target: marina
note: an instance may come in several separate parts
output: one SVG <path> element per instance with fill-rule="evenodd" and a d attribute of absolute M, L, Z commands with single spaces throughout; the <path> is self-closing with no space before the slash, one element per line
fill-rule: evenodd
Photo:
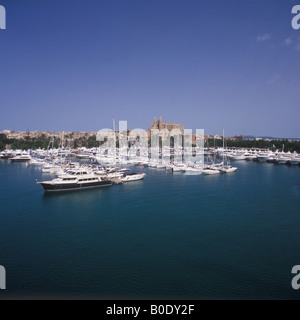
<path fill-rule="evenodd" d="M 253 161 L 263 163 L 271 163 L 279 165 L 296 166 L 300 166 L 300 154 L 280 151 L 241 149 L 228 149 L 224 148 L 208 148 L 204 149 L 205 158 L 203 158 L 204 162 L 195 157 L 189 159 L 189 161 L 176 162 L 174 158 L 174 150 L 170 150 L 170 156 L 168 160 L 161 155 L 166 151 L 161 149 L 159 153 L 160 157 L 151 158 L 152 151 L 149 147 L 148 156 L 140 156 L 139 150 L 133 155 L 124 157 L 119 154 L 118 148 L 115 157 L 110 157 L 98 154 L 96 149 L 72 150 L 68 149 L 28 150 L 18 150 L 14 151 L 10 150 L 6 150 L 0 153 L 0 159 L 5 160 L 11 163 L 18 162 L 26 163 L 27 166 L 37 166 L 44 174 L 48 173 L 56 176 L 56 178 L 51 180 L 38 182 L 47 192 L 52 191 L 61 191 L 93 188 L 115 184 L 119 184 L 141 180 L 145 177 L 144 173 L 129 172 L 128 166 L 137 168 L 148 167 L 175 173 L 183 173 L 187 175 L 214 175 L 222 173 L 235 173 L 239 168 L 231 165 L 230 162 L 237 163 L 241 161 Z M 196 153 L 196 149 L 194 147 L 191 152 Z M 108 149 L 106 154 L 110 153 Z"/>
<path fill-rule="evenodd" d="M 219 298 L 225 295 L 230 298 L 270 298 L 293 297 L 282 275 L 289 262 L 296 259 L 296 250 L 286 250 L 285 260 L 278 259 L 276 248 L 289 247 L 292 242 L 297 249 L 300 239 L 296 228 L 300 226 L 298 211 L 300 192 L 300 157 L 298 153 L 244 148 L 225 148 L 223 137 L 223 147 L 204 148 L 201 152 L 203 158 L 195 156 L 199 150 L 192 148 L 193 157 L 185 157 L 185 149 L 179 152 L 172 148 L 155 150 L 149 147 L 147 151 L 136 149 L 132 152 L 117 149 L 113 152 L 108 149 L 101 153 L 97 148 L 53 148 L 32 150 L 6 150 L 0 153 L 0 175 L 3 182 L 1 196 L 5 214 L 0 217 L 0 232 L 8 242 L 10 237 L 3 227 L 11 223 L 9 219 L 20 219 L 21 229 L 32 235 L 24 240 L 29 253 L 39 260 L 34 271 L 39 280 L 36 285 L 26 285 L 15 269 L 16 282 L 12 284 L 11 294 L 31 296 L 39 292 L 57 295 L 68 295 L 73 279 L 68 266 L 64 272 L 65 255 L 60 259 L 60 253 L 50 249 L 51 243 L 58 243 L 64 252 L 73 252 L 69 263 L 76 266 L 75 276 L 78 272 L 87 274 L 85 282 L 77 281 L 73 296 L 80 297 L 94 295 L 98 298 L 119 295 L 131 298 L 153 296 L 179 298 Z M 217 278 L 223 289 L 219 290 L 212 278 L 224 264 L 227 269 L 227 278 Z M 56 270 L 52 277 L 61 283 L 55 288 L 45 280 L 45 275 L 52 272 L 49 267 Z M 44 257 L 47 252 L 59 266 L 46 266 L 38 256 Z M 60 227 L 53 227 L 60 219 L 71 224 L 67 235 Z M 5 262 L 11 269 L 17 262 L 17 256 L 9 256 Z M 42 245 L 33 245 L 32 240 L 42 238 L 37 228 L 39 224 L 43 230 Z M 88 284 L 98 278 L 97 271 L 105 280 L 98 285 L 92 287 Z M 85 253 L 78 252 L 75 235 L 80 235 L 80 246 L 85 247 Z M 104 262 L 102 266 L 96 271 L 92 264 L 99 259 Z M 276 267 L 270 272 L 263 260 L 271 261 Z M 183 270 L 185 275 L 181 287 L 176 283 Z M 18 241 L 14 241 L 8 248 L 20 250 Z M 14 196 L 19 199 L 17 204 L 10 210 Z M 278 286 L 271 283 L 274 276 L 279 282 Z M 7 248 L 0 244 L 0 249 L 7 253 Z M 78 264 L 83 259 L 87 265 Z M 237 280 L 231 282 L 234 273 Z M 237 236 L 241 242 L 236 246 Z M 285 229 L 280 228 L 284 220 Z M 272 238 L 272 243 L 264 240 Z M 255 270 L 260 270 L 258 278 Z M 226 265 L 231 260 L 231 267 Z M 151 283 L 144 278 L 152 279 Z M 264 283 L 268 283 L 267 291 Z"/>
<path fill-rule="evenodd" d="M 299 166 L 275 165 L 267 162 L 249 161 L 235 161 L 233 165 L 239 169 L 234 174 L 199 175 L 158 169 L 150 166 L 127 164 L 128 172 L 146 173 L 144 180 L 114 186 L 71 192 L 46 192 L 35 182 L 56 178 L 53 174 L 42 172 L 40 166 L 0 160 L 0 192 L 1 206 L 0 225 L 2 261 L 10 271 L 10 286 L 8 294 L 12 297 L 34 297 L 38 294 L 44 297 L 86 297 L 105 298 L 110 297 L 147 298 L 155 296 L 161 298 L 232 298 L 296 298 L 287 279 L 291 264 L 298 259 L 300 236 L 300 220 L 298 210 L 300 203 Z M 80 169 L 91 165 L 81 164 Z"/>
<path fill-rule="evenodd" d="M 300 300 L 300 167 L 299 99 L 300 5 L 285 0 L 232 2 L 167 0 L 163 1 L 90 0 L 87 4 L 80 0 L 60 1 L 57 7 L 53 1 L 4 1 L 0 6 L 1 57 L 0 179 L 0 300 L 100 300 L 99 316 L 122 315 L 148 319 L 166 315 L 173 319 L 185 314 L 199 319 L 204 312 L 197 300 Z"/>

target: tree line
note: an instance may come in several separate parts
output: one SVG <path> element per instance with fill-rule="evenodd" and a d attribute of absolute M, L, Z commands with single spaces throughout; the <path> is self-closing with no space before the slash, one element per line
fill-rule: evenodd
<path fill-rule="evenodd" d="M 23 150 L 47 149 L 49 146 L 52 147 L 52 143 L 50 143 L 51 138 L 47 138 L 44 134 L 37 138 L 31 138 L 27 136 L 23 139 L 10 139 L 4 134 L 0 134 L 0 151 L 6 150 L 6 146 L 9 146 L 13 150 L 19 149 Z M 99 142 L 96 140 L 96 136 L 92 136 L 88 137 L 83 137 L 74 139 L 70 139 L 65 142 L 65 147 L 76 148 L 81 147 L 85 147 L 90 148 L 99 146 Z M 62 143 L 61 138 L 55 138 L 53 144 L 53 148 L 57 148 L 61 147 Z"/>
<path fill-rule="evenodd" d="M 279 140 L 247 140 L 249 139 L 243 140 L 235 140 L 225 139 L 225 147 L 248 148 L 248 149 L 255 148 L 259 148 L 268 149 L 272 151 L 276 151 L 276 150 L 288 152 L 288 151 L 292 152 L 297 151 L 295 152 L 300 153 L 300 141 L 292 141 L 287 139 Z M 210 147 L 222 147 L 223 143 L 222 139 L 215 140 L 213 139 L 208 139 L 205 143 L 205 147 L 209 146 Z"/>
<path fill-rule="evenodd" d="M 296 152 L 300 153 L 300 141 L 291 141 L 286 139 L 282 140 L 235 140 L 225 139 L 225 147 L 248 148 L 248 149 L 255 148 L 260 148 L 269 149 L 273 151 L 277 150 L 277 149 L 281 151 L 284 145 L 284 151 Z M 27 136 L 23 139 L 8 139 L 5 134 L 0 134 L 0 151 L 4 151 L 7 145 L 13 150 L 20 149 L 24 150 L 33 149 L 31 150 L 40 149 L 47 149 L 49 144 L 52 148 L 52 144 L 50 145 L 50 139 L 43 135 L 37 138 L 31 138 Z M 83 147 L 90 148 L 99 146 L 99 141 L 96 140 L 96 135 L 88 137 L 86 136 L 74 139 L 67 139 L 65 142 L 65 147 L 74 148 Z M 209 139 L 205 141 L 205 147 L 222 147 L 223 143 L 222 139 Z M 54 141 L 54 148 L 57 148 L 61 146 L 61 139 L 57 138 Z M 175 143 L 171 136 L 171 146 Z M 118 146 L 118 140 L 117 142 L 117 148 Z M 150 139 L 149 144 L 150 146 Z"/>

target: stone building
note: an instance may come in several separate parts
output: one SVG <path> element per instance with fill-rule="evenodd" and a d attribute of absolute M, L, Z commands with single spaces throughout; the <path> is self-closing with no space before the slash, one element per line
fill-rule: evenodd
<path fill-rule="evenodd" d="M 150 125 L 149 131 L 152 129 L 157 129 L 161 130 L 163 129 L 167 129 L 170 131 L 172 131 L 174 129 L 179 129 L 183 135 L 184 133 L 184 126 L 180 124 L 176 123 L 163 122 L 162 119 L 161 115 L 160 117 L 157 121 L 155 116 L 154 118 L 153 125 L 151 122 Z"/>

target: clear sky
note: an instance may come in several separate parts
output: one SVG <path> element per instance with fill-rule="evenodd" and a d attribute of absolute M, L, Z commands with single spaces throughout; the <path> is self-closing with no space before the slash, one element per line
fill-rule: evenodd
<path fill-rule="evenodd" d="M 83 131 L 98 130 L 112 126 L 112 120 L 127 120 L 129 128 L 148 128 L 154 116 L 161 116 L 165 121 L 180 122 L 190 129 L 205 128 L 205 133 L 220 134 L 224 128 L 227 137 L 237 134 L 283 137 L 300 137 L 300 30 L 293 30 L 291 26 L 291 8 L 300 1 L 281 0 L 85 0 L 0 0 L 7 13 L 7 29 L 0 32 L 0 129 L 27 130 Z"/>

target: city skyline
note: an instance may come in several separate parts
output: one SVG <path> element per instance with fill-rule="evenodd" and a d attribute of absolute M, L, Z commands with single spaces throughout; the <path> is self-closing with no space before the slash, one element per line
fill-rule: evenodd
<path fill-rule="evenodd" d="M 74 135 L 77 137 L 90 136 L 97 135 L 98 131 L 69 131 L 63 130 L 59 131 L 51 130 L 32 131 L 28 130 L 24 131 L 10 130 L 2 130 L 0 133 L 6 135 L 8 139 L 24 139 L 29 136 L 31 138 L 37 138 L 44 135 L 47 139 L 52 136 L 69 135 Z M 264 136 L 242 135 L 236 134 L 238 135 L 232 136 L 226 135 L 224 131 L 224 139 L 233 139 L 252 140 L 256 139 L 257 140 L 265 139 L 266 140 L 293 140 L 300 141 L 300 138 L 296 137 L 284 137 Z M 211 138 L 222 139 L 223 136 L 219 134 L 212 134 L 204 132 L 204 136 Z M 149 134 L 151 134 L 149 129 L 138 128 L 143 130 Z M 128 132 L 129 132 L 137 128 L 128 128 Z M 115 128 L 115 132 L 118 134 L 120 129 Z M 196 137 L 196 132 L 192 131 L 192 135 Z M 190 129 L 185 129 L 188 135 Z M 186 134 L 182 131 L 182 135 Z M 109 127 L 104 129 L 110 129 Z"/>
<path fill-rule="evenodd" d="M 129 128 L 147 128 L 154 115 L 160 115 L 167 121 L 184 124 L 187 129 L 204 129 L 207 134 L 221 134 L 224 127 L 226 136 L 245 135 L 296 138 L 300 136 L 298 128 L 300 82 L 299 78 L 300 32 L 291 28 L 293 1 L 280 1 L 271 4 L 267 1 L 244 1 L 242 7 L 239 1 L 209 3 L 201 1 L 135 1 L 89 1 L 89 5 L 76 1 L 63 0 L 55 7 L 55 1 L 45 1 L 41 3 L 31 0 L 18 4 L 2 0 L 1 5 L 5 6 L 7 14 L 7 30 L 0 30 L 1 109 L 0 130 L 9 129 L 19 131 L 97 131 L 103 128 L 112 128 L 112 120 L 127 120 Z"/>

